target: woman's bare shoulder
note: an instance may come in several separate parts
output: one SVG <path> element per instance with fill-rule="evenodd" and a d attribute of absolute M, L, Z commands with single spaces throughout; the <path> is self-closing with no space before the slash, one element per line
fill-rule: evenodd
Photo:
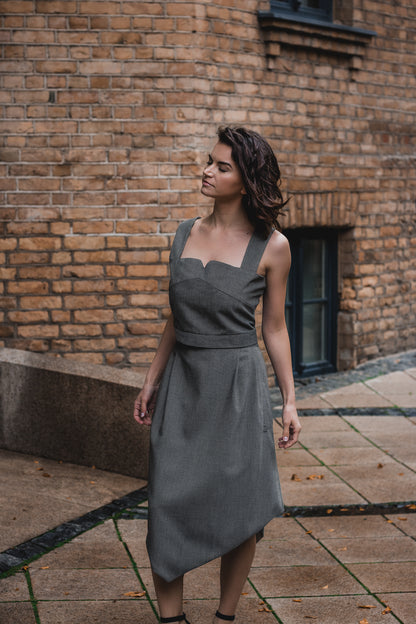
<path fill-rule="evenodd" d="M 285 260 L 290 261 L 290 247 L 289 242 L 285 235 L 280 232 L 276 230 L 271 235 L 265 251 L 265 260 L 267 265 L 273 264 L 274 266 L 277 261 L 281 262 Z"/>

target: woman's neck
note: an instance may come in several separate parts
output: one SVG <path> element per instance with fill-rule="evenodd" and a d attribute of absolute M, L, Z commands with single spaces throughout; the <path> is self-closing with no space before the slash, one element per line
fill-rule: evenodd
<path fill-rule="evenodd" d="M 235 229 L 233 230 L 247 229 L 252 230 L 252 226 L 248 218 L 242 205 L 241 201 L 235 202 L 226 202 L 222 203 L 215 201 L 213 212 L 207 217 L 207 221 L 213 226 L 224 230 Z"/>

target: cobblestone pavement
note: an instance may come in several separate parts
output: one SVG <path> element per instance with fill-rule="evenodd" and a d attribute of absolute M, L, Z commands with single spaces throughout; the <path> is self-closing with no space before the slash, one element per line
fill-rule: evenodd
<path fill-rule="evenodd" d="M 237 624 L 298 624 L 310 621 L 319 624 L 414 624 L 416 601 L 416 352 L 412 352 L 373 362 L 348 373 L 340 373 L 297 383 L 297 393 L 303 428 L 300 444 L 288 451 L 276 450 L 286 509 L 285 517 L 274 519 L 265 529 L 265 537 L 258 544 L 254 563 L 242 595 L 236 620 Z M 145 483 L 129 477 L 0 450 L 1 509 L 0 600 L 0 624 L 156 624 L 157 607 L 145 545 L 147 508 Z M 210 624 L 218 602 L 218 559 L 185 575 L 185 611 L 192 624 Z M 277 393 L 273 391 L 276 435 L 280 430 Z"/>

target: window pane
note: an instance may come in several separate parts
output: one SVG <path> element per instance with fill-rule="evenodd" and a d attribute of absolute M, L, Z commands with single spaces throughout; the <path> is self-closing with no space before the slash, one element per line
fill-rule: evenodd
<path fill-rule="evenodd" d="M 319 9 L 320 7 L 320 0 L 300 0 L 300 3 L 302 6 L 314 9 Z"/>
<path fill-rule="evenodd" d="M 326 334 L 325 330 L 326 320 L 326 308 L 325 304 L 319 303 L 314 304 L 305 304 L 303 311 L 303 355 L 302 359 L 304 364 L 308 364 L 326 359 Z"/>
<path fill-rule="evenodd" d="M 322 240 L 305 239 L 303 249 L 303 265 L 304 269 L 303 278 L 303 300 L 322 298 L 326 296 L 325 289 L 325 263 L 326 241 Z"/>

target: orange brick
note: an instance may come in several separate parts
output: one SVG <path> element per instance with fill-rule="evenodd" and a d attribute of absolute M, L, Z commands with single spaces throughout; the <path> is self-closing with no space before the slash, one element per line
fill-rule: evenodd
<path fill-rule="evenodd" d="M 75 310 L 73 314 L 74 314 L 74 320 L 78 323 L 88 323 L 92 322 L 105 323 L 110 322 L 114 320 L 114 311 L 105 309 L 90 309 L 88 310 Z"/>
<path fill-rule="evenodd" d="M 11 294 L 45 294 L 49 293 L 49 285 L 47 282 L 35 281 L 31 281 L 27 280 L 25 281 L 21 281 L 15 282 L 9 281 L 7 287 L 8 292 Z"/>
<path fill-rule="evenodd" d="M 53 338 L 59 336 L 59 327 L 55 325 L 26 325 L 18 327 L 18 335 L 27 338 Z"/>
<path fill-rule="evenodd" d="M 26 237 L 20 239 L 20 249 L 30 251 L 37 251 L 56 250 L 61 248 L 61 239 L 56 237 L 32 237 L 30 238 Z"/>
<path fill-rule="evenodd" d="M 57 296 L 22 296 L 20 302 L 20 307 L 23 309 L 43 309 L 62 308 L 62 302 L 61 297 Z"/>
<path fill-rule="evenodd" d="M 102 332 L 101 325 L 93 324 L 73 324 L 71 325 L 61 325 L 62 336 L 101 336 Z"/>
<path fill-rule="evenodd" d="M 46 310 L 26 311 L 18 311 L 17 310 L 8 312 L 8 319 L 13 322 L 20 324 L 32 323 L 41 322 L 47 322 L 49 319 L 49 314 Z"/>

